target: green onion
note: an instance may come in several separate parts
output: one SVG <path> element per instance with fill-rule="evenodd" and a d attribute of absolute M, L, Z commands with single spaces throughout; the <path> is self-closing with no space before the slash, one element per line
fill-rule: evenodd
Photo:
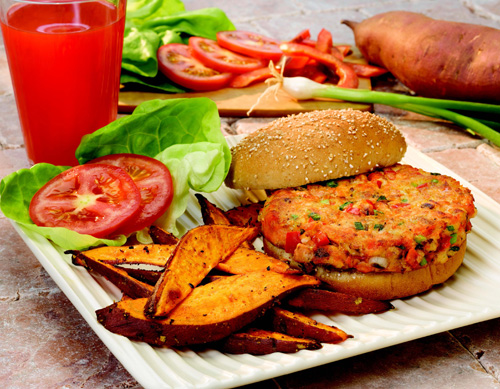
<path fill-rule="evenodd" d="M 419 264 L 420 266 L 424 266 L 427 265 L 428 262 L 427 261 L 424 257 L 420 262 Z"/>
<path fill-rule="evenodd" d="M 315 221 L 321 220 L 320 219 L 320 215 L 318 213 L 314 212 L 310 212 L 308 215 L 309 217 Z"/>
<path fill-rule="evenodd" d="M 343 210 L 351 204 L 353 203 L 350 201 L 348 201 L 346 202 L 340 206 L 339 205 L 339 210 L 343 211 L 341 210 Z"/>
<path fill-rule="evenodd" d="M 455 232 L 453 235 L 452 233 L 450 240 L 450 244 L 453 244 L 457 242 L 457 235 Z"/>
<path fill-rule="evenodd" d="M 449 231 L 454 231 L 455 229 L 453 225 L 449 225 L 445 228 Z"/>
<path fill-rule="evenodd" d="M 365 229 L 364 225 L 360 222 L 354 222 L 355 229 L 358 230 L 363 230 Z"/>
<path fill-rule="evenodd" d="M 500 134 L 493 129 L 500 125 L 499 123 L 482 119 L 476 119 L 471 116 L 465 116 L 462 112 L 477 112 L 500 115 L 500 105 L 462 101 L 428 98 L 416 96 L 409 96 L 400 94 L 359 89 L 351 89 L 321 84 L 303 77 L 284 77 L 276 72 L 275 76 L 279 85 L 290 95 L 295 99 L 302 100 L 317 98 L 328 98 L 361 103 L 373 103 L 386 105 L 450 121 L 487 139 L 495 145 L 500 146 Z M 461 113 L 455 112 L 454 110 L 460 111 Z"/>
<path fill-rule="evenodd" d="M 418 235 L 414 237 L 415 242 L 418 244 L 420 244 L 426 241 L 428 239 L 424 236 L 422 235 Z"/>

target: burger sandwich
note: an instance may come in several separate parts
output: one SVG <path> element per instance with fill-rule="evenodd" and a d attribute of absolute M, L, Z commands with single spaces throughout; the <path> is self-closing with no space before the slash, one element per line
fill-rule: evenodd
<path fill-rule="evenodd" d="M 247 136 L 232 151 L 232 163 L 226 182 L 228 187 L 247 189 L 267 189 L 268 197 L 259 215 L 265 251 L 308 274 L 314 275 L 338 291 L 372 299 L 387 300 L 415 295 L 447 280 L 456 272 L 464 258 L 467 232 L 471 229 L 470 219 L 475 215 L 474 199 L 469 190 L 451 177 L 427 172 L 400 162 L 406 152 L 406 144 L 402 135 L 392 123 L 374 114 L 351 109 L 315 111 L 282 118 Z"/>

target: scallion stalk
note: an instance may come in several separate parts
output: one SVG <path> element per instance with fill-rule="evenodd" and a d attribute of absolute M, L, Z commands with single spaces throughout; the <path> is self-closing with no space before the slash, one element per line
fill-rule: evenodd
<path fill-rule="evenodd" d="M 285 77 L 275 74 L 277 81 L 290 96 L 298 100 L 304 100 L 316 98 L 327 98 L 362 103 L 370 103 L 386 105 L 434 117 L 446 119 L 487 139 L 496 145 L 500 147 L 500 134 L 486 124 L 487 122 L 452 111 L 455 110 L 474 112 L 480 112 L 500 115 L 500 105 L 461 101 L 427 98 L 423 97 L 402 95 L 393 93 L 373 91 L 360 89 L 349 89 L 318 83 L 303 77 Z"/>

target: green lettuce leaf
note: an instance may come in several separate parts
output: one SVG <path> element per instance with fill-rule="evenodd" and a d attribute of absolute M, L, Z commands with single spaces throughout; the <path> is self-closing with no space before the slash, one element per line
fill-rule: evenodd
<path fill-rule="evenodd" d="M 221 186 L 227 174 L 231 161 L 231 153 L 226 141 L 220 130 L 220 120 L 216 104 L 208 98 L 193 98 L 189 99 L 154 100 L 140 104 L 131 115 L 123 117 L 84 137 L 75 154 L 78 160 L 82 164 L 100 156 L 121 153 L 135 153 L 157 158 L 169 168 L 174 185 L 174 198 L 168 210 L 155 224 L 177 235 L 179 231 L 176 221 L 186 210 L 190 189 L 203 192 L 215 191 Z M 5 216 L 46 237 L 64 249 L 82 250 L 99 245 L 123 245 L 127 238 L 123 235 L 112 239 L 99 239 L 62 228 L 37 227 L 31 220 L 29 214 L 29 204 L 35 192 L 56 175 L 69 168 L 47 164 L 38 164 L 29 169 L 22 169 L 7 176 L 0 182 L 0 208 Z"/>

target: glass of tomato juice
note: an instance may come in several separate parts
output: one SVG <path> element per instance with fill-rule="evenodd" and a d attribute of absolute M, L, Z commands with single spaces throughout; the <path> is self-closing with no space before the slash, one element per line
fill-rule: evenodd
<path fill-rule="evenodd" d="M 28 158 L 32 164 L 42 162 L 69 166 L 76 165 L 75 151 L 83 136 L 111 123 L 117 116 L 120 72 L 125 18 L 126 0 L 0 0 L 0 22 L 19 116 Z"/>

